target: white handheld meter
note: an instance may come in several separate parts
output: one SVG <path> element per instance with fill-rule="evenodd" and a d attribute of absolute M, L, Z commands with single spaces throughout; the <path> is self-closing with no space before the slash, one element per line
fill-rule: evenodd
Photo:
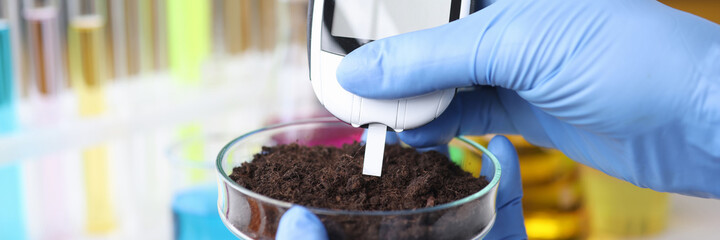
<path fill-rule="evenodd" d="M 331 113 L 339 119 L 356 127 L 370 125 L 366 150 L 364 173 L 368 172 L 368 151 L 379 148 L 380 164 L 375 166 L 370 174 L 379 176 L 382 163 L 382 155 L 386 126 L 398 131 L 420 127 L 437 118 L 448 106 L 455 94 L 456 89 L 447 89 L 409 98 L 382 100 L 362 98 L 347 91 L 341 87 L 336 78 L 336 69 L 344 56 L 362 45 L 377 39 L 438 26 L 468 15 L 475 7 L 471 0 L 310 0 L 308 28 L 308 48 L 310 71 L 310 77 L 314 91 L 321 104 Z M 370 136 L 378 136 L 372 143 Z M 371 156 L 378 156 L 374 152 Z"/>

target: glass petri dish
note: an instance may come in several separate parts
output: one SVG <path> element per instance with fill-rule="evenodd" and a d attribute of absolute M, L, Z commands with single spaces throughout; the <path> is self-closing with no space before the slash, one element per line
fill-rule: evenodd
<path fill-rule="evenodd" d="M 385 211 L 360 211 L 338 210 L 308 207 L 323 223 L 330 239 L 478 239 L 486 235 L 495 221 L 496 209 L 495 202 L 500 174 L 500 166 L 495 156 L 483 147 L 463 137 L 452 140 L 450 146 L 466 150 L 466 154 L 450 156 L 467 158 L 471 157 L 478 158 L 485 153 L 491 160 L 490 165 L 492 176 L 486 176 L 491 184 L 472 195 L 452 202 L 431 207 L 411 210 Z M 321 118 L 276 125 L 252 131 L 233 140 L 222 149 L 217 159 L 218 186 L 219 190 L 218 209 L 221 218 L 228 229 L 241 239 L 274 239 L 280 218 L 294 203 L 273 199 L 251 191 L 239 185 L 228 177 L 233 168 L 251 160 L 254 154 L 259 153 L 262 146 L 271 146 L 295 142 L 307 146 L 321 145 L 338 146 L 360 140 L 363 130 L 358 128 L 354 128 L 334 118 Z M 463 160 L 452 159 L 456 162 Z"/>

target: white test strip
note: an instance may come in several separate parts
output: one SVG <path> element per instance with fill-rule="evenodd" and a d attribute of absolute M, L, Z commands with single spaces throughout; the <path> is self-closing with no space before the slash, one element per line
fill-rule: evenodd
<path fill-rule="evenodd" d="M 380 124 L 369 124 L 368 129 L 366 140 L 366 146 L 363 165 L 363 175 L 381 176 L 383 161 L 385 142 L 386 138 L 387 126 Z"/>

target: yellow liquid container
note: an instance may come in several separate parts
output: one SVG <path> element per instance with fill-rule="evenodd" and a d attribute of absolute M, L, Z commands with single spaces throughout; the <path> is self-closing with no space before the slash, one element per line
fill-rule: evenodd
<path fill-rule="evenodd" d="M 667 227 L 669 208 L 669 194 L 638 187 L 586 166 L 582 166 L 582 181 L 585 188 L 586 200 L 591 222 L 591 239 L 613 239 L 627 237 L 647 236 L 659 233 Z"/>
<path fill-rule="evenodd" d="M 200 72 L 201 65 L 210 52 L 210 38 L 211 34 L 210 15 L 210 1 L 175 0 L 171 1 L 164 1 L 167 8 L 166 14 L 168 54 L 169 67 L 174 76 L 178 78 L 181 84 L 195 84 L 200 82 Z"/>
<path fill-rule="evenodd" d="M 518 136 L 508 136 L 518 151 L 523 188 L 523 206 L 526 228 L 529 239 L 617 239 L 630 237 L 649 236 L 659 233 L 666 228 L 668 216 L 669 204 L 668 194 L 640 188 L 568 159 L 561 151 L 533 146 Z M 463 162 L 456 163 L 465 169 L 479 169 L 482 160 L 465 158 Z M 490 138 L 484 137 L 470 137 L 474 141 L 486 145 Z M 463 154 L 451 149 L 451 154 Z M 476 176 L 479 172 L 473 172 Z"/>
<path fill-rule="evenodd" d="M 86 232 L 92 235 L 100 235 L 109 233 L 116 229 L 117 224 L 110 191 L 109 174 L 108 148 L 105 146 L 96 146 L 84 150 L 82 155 L 83 161 L 86 202 Z"/>
<path fill-rule="evenodd" d="M 583 201 L 583 191 L 580 181 L 580 172 L 577 164 L 557 150 L 541 148 L 531 145 L 520 136 L 507 136 L 515 146 L 518 152 L 524 194 L 523 199 L 523 206 L 526 228 L 529 239 L 586 239 L 589 232 L 588 216 Z M 465 169 L 480 169 L 481 159 L 472 159 L 459 163 Z M 486 145 L 490 138 L 482 136 L 483 137 L 471 137 L 472 140 Z"/>
<path fill-rule="evenodd" d="M 92 117 L 104 114 L 106 107 L 103 86 L 107 78 L 105 49 L 104 28 L 104 22 L 102 17 L 96 14 L 78 15 L 71 19 L 68 34 L 70 69 L 70 76 L 78 97 L 80 117 Z M 82 155 L 83 161 L 86 202 L 87 206 L 86 217 L 86 232 L 92 235 L 98 235 L 107 234 L 116 229 L 117 225 L 109 184 L 109 172 L 108 147 L 103 145 L 97 145 L 84 150 Z"/>
<path fill-rule="evenodd" d="M 103 20 L 101 16 L 97 15 L 89 15 L 75 18 L 71 21 L 68 35 L 69 39 L 70 57 L 70 75 L 79 97 L 80 107 L 80 115 L 85 116 L 95 116 L 100 114 L 104 111 L 105 107 L 102 85 L 104 85 L 107 77 L 104 51 Z"/>

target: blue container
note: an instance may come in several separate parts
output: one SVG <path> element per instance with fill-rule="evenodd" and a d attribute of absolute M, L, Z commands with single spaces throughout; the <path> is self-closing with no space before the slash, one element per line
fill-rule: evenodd
<path fill-rule="evenodd" d="M 224 225 L 218 213 L 217 200 L 218 193 L 216 184 L 207 184 L 179 191 L 175 194 L 172 205 L 174 221 L 174 231 L 175 239 L 180 240 L 206 240 L 237 239 Z"/>

